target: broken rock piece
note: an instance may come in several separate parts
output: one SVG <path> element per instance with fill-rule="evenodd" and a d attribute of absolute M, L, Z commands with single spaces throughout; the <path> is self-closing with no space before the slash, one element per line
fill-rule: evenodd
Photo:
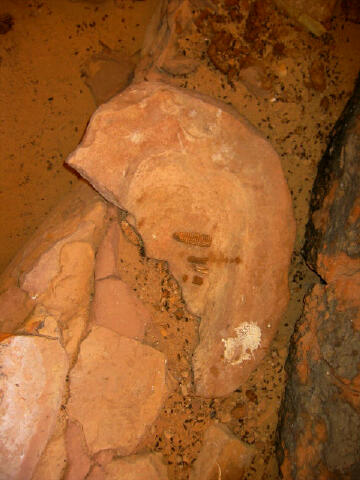
<path fill-rule="evenodd" d="M 62 398 L 68 366 L 67 354 L 57 340 L 32 336 L 11 336 L 0 343 L 0 363 L 1 367 L 0 390 L 0 479 L 22 480 L 30 479 L 55 426 L 56 419 Z"/>
<path fill-rule="evenodd" d="M 117 480 L 121 478 L 123 480 L 135 480 L 139 479 L 154 480 L 168 480 L 166 465 L 162 462 L 161 455 L 157 454 L 144 454 L 142 455 L 136 455 L 128 457 L 120 458 L 114 460 L 104 467 L 105 479 L 108 480 Z"/>
<path fill-rule="evenodd" d="M 128 455 L 135 451 L 147 428 L 156 418 L 168 392 L 166 380 L 166 362 L 163 354 L 150 347 L 128 338 L 121 336 L 109 329 L 95 325 L 86 339 L 82 342 L 78 360 L 70 376 L 70 398 L 68 404 L 68 411 L 70 419 L 78 421 L 82 426 L 89 452 L 92 454 L 105 449 L 116 449 L 120 455 Z"/>
<path fill-rule="evenodd" d="M 253 449 L 239 440 L 223 425 L 211 425 L 205 433 L 203 446 L 195 463 L 189 480 L 210 480 L 221 479 L 228 480 L 245 478 L 244 475 L 255 453 Z"/>
<path fill-rule="evenodd" d="M 111 277 L 95 281 L 95 296 L 92 305 L 92 310 L 95 323 L 111 329 L 123 336 L 136 339 L 141 341 L 144 336 L 146 324 L 151 320 L 150 314 L 144 305 L 130 288 L 121 280 L 115 277 Z"/>
<path fill-rule="evenodd" d="M 92 118 L 83 141 L 67 162 L 81 173 L 107 199 L 133 215 L 136 220 L 136 227 L 144 242 L 146 254 L 150 257 L 168 261 L 171 272 L 182 287 L 183 296 L 190 310 L 201 317 L 200 342 L 194 357 L 194 370 L 197 394 L 210 397 L 227 395 L 243 382 L 264 356 L 273 337 L 288 300 L 287 272 L 293 245 L 295 228 L 290 197 L 278 156 L 269 143 L 233 109 L 212 99 L 158 82 L 145 82 L 132 86 L 98 109 Z M 201 267 L 187 258 L 207 258 Z"/>

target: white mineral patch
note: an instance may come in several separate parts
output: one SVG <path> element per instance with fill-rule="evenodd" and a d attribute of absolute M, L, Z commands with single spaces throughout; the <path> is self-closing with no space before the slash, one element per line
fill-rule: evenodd
<path fill-rule="evenodd" d="M 142 142 L 144 138 L 144 136 L 141 132 L 135 131 L 130 135 L 130 139 L 132 143 L 138 144 Z"/>
<path fill-rule="evenodd" d="M 251 360 L 253 353 L 260 345 L 261 341 L 261 329 L 254 323 L 244 322 L 235 328 L 236 336 L 226 339 L 222 339 L 224 346 L 224 359 L 234 365 L 239 364 L 246 360 Z"/>

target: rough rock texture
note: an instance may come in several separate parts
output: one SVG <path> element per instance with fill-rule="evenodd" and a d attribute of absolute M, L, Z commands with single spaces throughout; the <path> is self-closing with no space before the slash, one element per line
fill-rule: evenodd
<path fill-rule="evenodd" d="M 159 83 L 146 82 L 131 87 L 98 109 L 92 118 L 84 140 L 68 160 L 105 198 L 134 215 L 136 228 L 144 242 L 148 257 L 168 260 L 170 270 L 182 287 L 184 298 L 192 312 L 201 316 L 200 343 L 195 353 L 194 370 L 198 394 L 205 396 L 221 396 L 231 392 L 244 381 L 263 357 L 274 335 L 288 300 L 287 272 L 294 239 L 294 226 L 290 198 L 278 156 L 269 144 L 232 109 L 213 100 Z"/>
<path fill-rule="evenodd" d="M 113 277 L 109 277 L 95 282 L 95 295 L 92 305 L 94 321 L 97 325 L 101 325 L 113 330 L 121 335 L 139 340 L 143 340 L 146 325 L 151 319 L 149 312 L 131 289 L 120 279 Z"/>
<path fill-rule="evenodd" d="M 68 412 L 71 419 L 76 420 L 82 425 L 87 445 L 91 453 L 106 449 L 115 449 L 123 456 L 134 452 L 147 428 L 156 418 L 168 392 L 166 381 L 166 362 L 163 354 L 132 339 L 125 338 L 106 328 L 95 325 L 86 339 L 82 342 L 78 360 L 70 376 L 70 398 L 68 404 Z"/>
<path fill-rule="evenodd" d="M 281 9 L 285 10 L 286 13 L 293 18 L 300 24 L 316 36 L 320 36 L 326 32 L 326 27 L 331 18 L 336 4 L 336 0 L 275 0 L 276 5 Z"/>
<path fill-rule="evenodd" d="M 360 227 L 360 77 L 354 93 L 334 130 L 332 140 L 326 153 L 319 166 L 318 175 L 313 188 L 311 204 L 311 218 L 308 225 L 304 251 L 308 263 L 325 282 L 315 286 L 306 299 L 304 313 L 296 328 L 288 361 L 289 377 L 283 409 L 281 435 L 283 447 L 282 471 L 286 479 L 307 479 L 311 478 L 332 479 L 360 479 L 360 251 L 359 235 Z"/>
<path fill-rule="evenodd" d="M 242 478 L 250 463 L 254 455 L 254 450 L 231 434 L 227 427 L 220 425 L 211 425 L 205 433 L 202 449 L 194 465 L 190 480 L 215 480 L 219 479 L 224 480 L 233 480 Z"/>
<path fill-rule="evenodd" d="M 68 365 L 66 353 L 58 341 L 42 337 L 22 336 L 11 336 L 0 343 L 0 363 L 1 367 L 0 388 L 1 395 L 0 400 L 0 478 L 4 480 L 22 480 L 30 478 L 54 428 L 64 389 Z"/>
<path fill-rule="evenodd" d="M 141 53 L 141 57 L 135 69 L 135 82 L 144 80 L 151 81 L 165 80 L 170 84 L 175 76 L 182 76 L 196 71 L 199 65 L 199 59 L 195 59 L 185 55 L 183 49 L 179 43 L 179 33 L 185 34 L 191 34 L 191 27 L 194 21 L 192 13 L 194 8 L 208 6 L 206 0 L 160 0 L 148 26 L 144 40 Z"/>

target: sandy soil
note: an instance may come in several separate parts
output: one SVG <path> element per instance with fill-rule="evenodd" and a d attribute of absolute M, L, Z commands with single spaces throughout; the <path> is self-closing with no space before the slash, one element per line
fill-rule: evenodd
<path fill-rule="evenodd" d="M 90 116 L 97 106 L 91 90 L 86 85 L 86 70 L 94 55 L 106 55 L 110 51 L 124 61 L 123 69 L 128 68 L 126 64 L 141 48 L 146 27 L 157 0 L 149 0 L 145 2 L 119 1 L 94 1 L 74 2 L 70 0 L 1 0 L 0 5 L 0 15 L 8 14 L 12 19 L 11 29 L 0 36 L 0 153 L 1 157 L 0 202 L 1 233 L 0 242 L 0 271 L 4 268 L 16 252 L 26 241 L 60 198 L 76 184 L 78 180 L 75 175 L 63 166 L 64 160 L 80 141 Z"/>
<path fill-rule="evenodd" d="M 142 447 L 162 452 L 168 462 L 170 480 L 185 480 L 201 446 L 202 433 L 212 420 L 224 423 L 241 439 L 256 449 L 257 453 L 246 479 L 278 478 L 274 451 L 277 423 L 277 413 L 282 397 L 285 379 L 284 368 L 288 343 L 295 322 L 301 313 L 304 294 L 317 279 L 302 261 L 301 252 L 308 212 L 308 204 L 318 162 L 326 146 L 329 133 L 350 95 L 360 64 L 360 26 L 347 20 L 339 6 L 326 35 L 317 39 L 267 3 L 266 22 L 245 41 L 247 17 L 251 3 L 244 0 L 241 18 L 231 17 L 231 10 L 218 4 L 219 12 L 208 15 L 196 10 L 197 26 L 185 35 L 179 35 L 180 49 L 200 64 L 194 73 L 172 78 L 176 84 L 208 94 L 232 104 L 266 136 L 281 156 L 284 172 L 291 191 L 297 224 L 297 237 L 289 279 L 291 296 L 288 312 L 268 355 L 248 381 L 227 398 L 204 400 L 192 396 L 191 355 L 197 340 L 197 319 L 187 312 L 177 286 L 163 264 L 142 258 L 131 242 L 124 242 L 122 276 L 153 311 L 153 327 L 147 333 L 146 342 L 165 352 L 169 359 L 169 370 L 178 384 Z M 110 56 L 123 66 L 124 71 L 130 71 L 142 43 L 145 28 L 156 2 L 152 0 L 140 1 L 120 0 L 73 2 L 69 0 L 21 1 L 2 0 L 0 12 L 13 16 L 12 28 L 0 38 L 0 81 L 1 121 L 0 125 L 2 174 L 0 181 L 0 210 L 3 231 L 0 243 L 0 268 L 4 267 L 57 201 L 80 180 L 62 166 L 63 161 L 79 142 L 90 115 L 99 101 L 99 90 L 93 81 L 97 63 Z M 242 53 L 233 56 L 230 48 L 216 35 L 222 31 L 231 33 L 259 74 L 258 81 L 240 79 Z M 209 46 L 216 41 L 220 56 L 228 65 L 221 65 L 210 53 Z"/>

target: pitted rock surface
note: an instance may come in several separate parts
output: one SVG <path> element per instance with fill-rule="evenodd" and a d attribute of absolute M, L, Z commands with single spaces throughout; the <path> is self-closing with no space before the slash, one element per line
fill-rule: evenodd
<path fill-rule="evenodd" d="M 306 298 L 303 315 L 297 323 L 287 364 L 289 376 L 282 411 L 281 439 L 282 443 L 282 473 L 287 480 L 303 480 L 311 478 L 333 479 L 360 478 L 360 251 L 359 246 L 360 220 L 360 76 L 352 97 L 334 128 L 331 141 L 320 163 L 316 180 L 313 188 L 304 251 L 307 262 L 324 281 L 315 286 Z"/>
<path fill-rule="evenodd" d="M 294 224 L 289 193 L 281 168 L 279 157 L 267 141 L 232 109 L 211 99 L 155 82 L 145 82 L 132 86 L 98 109 L 93 116 L 83 141 L 67 161 L 107 199 L 133 215 L 135 225 L 145 244 L 146 254 L 150 257 L 168 261 L 170 270 L 182 287 L 184 299 L 193 313 L 201 316 L 200 341 L 194 356 L 194 370 L 197 393 L 204 396 L 223 396 L 236 389 L 249 375 L 263 357 L 276 331 L 288 299 L 287 272 L 294 239 Z"/>

